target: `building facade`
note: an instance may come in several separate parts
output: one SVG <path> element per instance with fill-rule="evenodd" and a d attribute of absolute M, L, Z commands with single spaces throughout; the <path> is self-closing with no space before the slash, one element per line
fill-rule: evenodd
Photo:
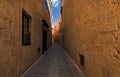
<path fill-rule="evenodd" d="M 50 10 L 47 8 L 51 8 L 47 6 L 49 4 L 43 0 L 0 0 L 0 77 L 18 77 L 32 64 L 33 64 L 36 59 L 46 51 L 51 44 L 52 42 L 52 32 L 51 19 Z"/>
<path fill-rule="evenodd" d="M 58 19 L 58 20 L 55 24 L 53 31 L 55 33 L 53 34 L 54 38 L 53 39 L 55 43 L 59 43 L 59 45 L 63 45 L 63 28 L 61 22 L 62 24 L 61 20 L 62 22 L 61 16 L 61 12 Z"/>
<path fill-rule="evenodd" d="M 59 25 L 63 27 L 62 34 L 63 32 L 63 46 L 62 44 L 63 47 L 66 51 L 72 58 L 75 62 L 86 75 L 88 77 L 120 77 L 120 52 L 119 54 L 120 48 L 120 14 L 119 16 L 120 8 L 120 1 L 118 0 L 93 0 L 70 0 L 72 1 L 66 0 L 62 0 L 61 13 L 61 25 Z"/>
<path fill-rule="evenodd" d="M 48 8 L 52 19 L 52 5 L 51 0 L 47 0 Z"/>

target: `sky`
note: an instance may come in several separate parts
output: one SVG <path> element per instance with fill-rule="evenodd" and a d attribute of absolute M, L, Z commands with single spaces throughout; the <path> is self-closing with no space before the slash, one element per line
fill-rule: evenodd
<path fill-rule="evenodd" d="M 61 1 L 62 0 L 51 0 L 52 4 L 52 26 L 53 28 L 55 24 L 58 19 L 60 11 Z"/>

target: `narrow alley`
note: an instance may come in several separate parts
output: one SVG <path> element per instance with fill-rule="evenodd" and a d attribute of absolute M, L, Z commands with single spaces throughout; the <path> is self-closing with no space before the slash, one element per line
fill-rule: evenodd
<path fill-rule="evenodd" d="M 0 0 L 0 77 L 120 77 L 120 0 Z"/>
<path fill-rule="evenodd" d="M 65 53 L 63 49 L 57 44 L 55 44 L 51 46 L 46 53 L 42 56 L 28 69 L 21 77 L 84 77 L 82 73 L 79 69 L 74 63 L 70 57 L 69 57 L 67 53 Z"/>

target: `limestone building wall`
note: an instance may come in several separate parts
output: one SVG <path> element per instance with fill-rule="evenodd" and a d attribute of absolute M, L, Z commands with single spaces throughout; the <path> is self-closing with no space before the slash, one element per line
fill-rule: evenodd
<path fill-rule="evenodd" d="M 55 24 L 53 31 L 54 31 L 54 41 L 55 43 L 59 43 L 60 39 L 59 36 L 60 30 L 60 26 L 59 22 L 61 21 L 58 20 Z"/>
<path fill-rule="evenodd" d="M 80 68 L 81 69 L 82 69 L 87 76 L 88 77 L 120 77 L 120 34 L 120 14 L 119 16 L 120 8 L 120 1 L 118 0 L 70 0 L 72 1 L 66 0 L 62 0 L 62 4 L 63 9 L 62 16 L 62 25 L 64 29 L 63 31 L 64 39 L 63 46 L 64 48 L 67 52 L 73 59 Z"/>
<path fill-rule="evenodd" d="M 42 21 L 44 18 L 47 22 L 49 26 L 49 30 L 47 34 L 48 35 L 47 42 L 47 46 L 48 48 L 51 44 L 52 40 L 52 32 L 51 23 L 50 14 L 47 6 L 47 10 L 45 13 L 43 6 L 43 1 L 45 0 L 0 0 L 0 77 L 18 77 L 40 56 L 42 52 L 42 35 L 43 25 Z M 29 25 L 30 24 L 31 42 L 31 44 L 26 46 L 23 46 L 22 43 L 22 18 L 23 10 L 31 17 L 30 21 Z"/>
<path fill-rule="evenodd" d="M 58 19 L 58 20 L 55 25 L 53 30 L 54 32 L 54 42 L 60 44 L 58 45 L 63 45 L 63 29 L 61 15 L 62 17 L 61 12 Z"/>

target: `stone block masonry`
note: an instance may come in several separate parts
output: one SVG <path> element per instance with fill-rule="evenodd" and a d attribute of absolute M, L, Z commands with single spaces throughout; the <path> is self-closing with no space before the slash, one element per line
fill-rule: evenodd
<path fill-rule="evenodd" d="M 82 69 L 87 76 L 88 77 L 120 77 L 120 50 L 119 40 L 120 38 L 120 31 L 119 33 L 120 27 L 120 14 L 119 16 L 120 10 L 120 1 L 118 0 L 73 0 L 69 1 L 67 0 L 63 0 L 61 8 L 62 6 L 61 21 L 62 19 L 61 24 L 60 26 L 64 28 L 63 29 L 61 39 L 64 35 L 63 44 L 63 46 L 64 48 L 74 60 L 78 66 Z M 79 55 L 81 54 L 83 57 L 84 55 L 84 68 L 80 61 L 82 61 Z M 59 37 L 61 36 L 56 36 Z"/>
<path fill-rule="evenodd" d="M 39 57 L 42 53 L 42 35 L 43 25 L 42 20 L 45 19 L 49 26 L 49 32 L 47 32 L 47 37 L 48 35 L 47 42 L 47 49 L 51 44 L 52 40 L 52 36 L 51 19 L 50 14 L 47 6 L 46 12 L 45 10 L 44 12 L 43 0 L 0 0 L 0 77 L 18 77 Z M 30 37 L 31 44 L 29 45 L 24 46 L 22 42 L 23 34 L 22 35 L 23 29 L 23 19 L 22 14 L 23 16 L 23 11 L 29 19 L 29 22 L 26 23 L 29 23 L 29 31 L 31 35 L 29 35 Z M 38 51 L 39 49 L 39 53 Z"/>

